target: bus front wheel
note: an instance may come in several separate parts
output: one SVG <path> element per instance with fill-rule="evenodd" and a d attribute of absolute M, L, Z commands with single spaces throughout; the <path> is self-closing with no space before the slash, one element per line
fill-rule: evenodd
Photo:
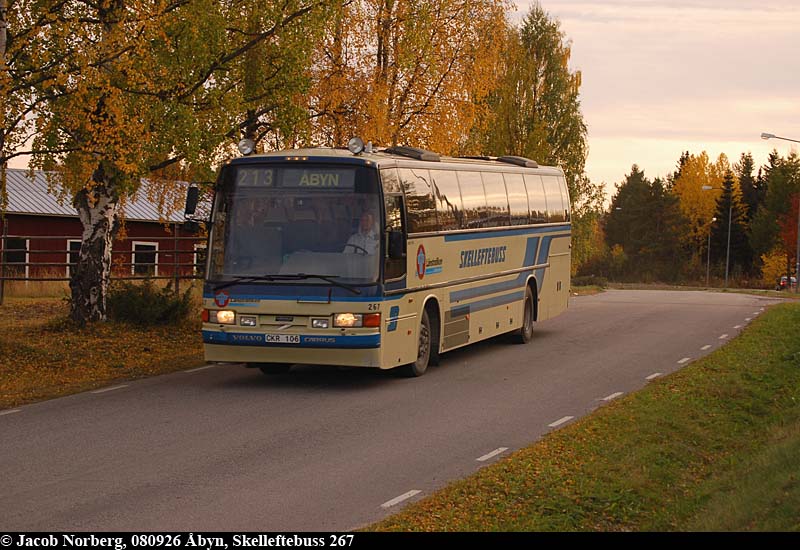
<path fill-rule="evenodd" d="M 426 308 L 423 312 L 419 329 L 418 344 L 418 355 L 415 362 L 401 367 L 401 373 L 407 377 L 418 377 L 423 375 L 427 370 L 431 355 L 432 341 L 432 334 L 430 321 L 428 312 Z"/>
<path fill-rule="evenodd" d="M 531 341 L 533 335 L 534 313 L 534 298 L 530 287 L 526 287 L 524 305 L 523 326 L 513 334 L 514 343 L 525 344 Z"/>

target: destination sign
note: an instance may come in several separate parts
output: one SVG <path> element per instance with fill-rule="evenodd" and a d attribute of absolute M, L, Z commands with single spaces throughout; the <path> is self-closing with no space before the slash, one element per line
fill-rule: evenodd
<path fill-rule="evenodd" d="M 335 190 L 340 189 L 352 190 L 355 186 L 355 169 L 319 168 L 276 168 L 254 167 L 239 167 L 236 173 L 236 188 L 249 187 L 273 187 Z"/>
<path fill-rule="evenodd" d="M 353 189 L 355 182 L 355 170 L 351 169 L 344 169 L 314 168 L 310 169 L 283 169 L 281 187 L 293 187 L 317 189 Z"/>

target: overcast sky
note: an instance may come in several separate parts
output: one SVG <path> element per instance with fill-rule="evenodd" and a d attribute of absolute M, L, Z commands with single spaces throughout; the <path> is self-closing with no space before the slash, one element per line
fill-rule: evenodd
<path fill-rule="evenodd" d="M 760 139 L 761 131 L 800 140 L 800 2 L 794 0 L 606 0 L 599 2 L 572 0 L 541 0 L 543 8 L 559 20 L 567 38 L 572 41 L 571 69 L 582 71 L 581 103 L 589 132 L 588 176 L 594 181 L 605 181 L 611 194 L 614 184 L 621 181 L 634 162 L 640 166 L 648 177 L 663 176 L 673 171 L 682 150 L 697 154 L 705 149 L 713 159 L 723 152 L 734 162 L 742 152 L 751 151 L 759 167 L 774 147 L 784 156 L 790 151 L 790 142 Z M 527 13 L 531 1 L 517 0 L 519 17 Z"/>

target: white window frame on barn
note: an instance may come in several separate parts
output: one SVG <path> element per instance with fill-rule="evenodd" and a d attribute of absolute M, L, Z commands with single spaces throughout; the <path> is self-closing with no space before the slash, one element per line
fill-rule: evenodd
<path fill-rule="evenodd" d="M 136 257 L 137 252 L 136 249 L 137 245 L 150 246 L 155 247 L 154 254 L 155 254 L 153 267 L 154 269 L 152 276 L 158 277 L 159 253 L 159 246 L 158 242 L 148 241 L 132 241 L 131 248 L 131 275 L 136 276 L 136 266 L 137 268 Z M 146 251 L 140 251 L 143 253 Z"/>
<path fill-rule="evenodd" d="M 200 250 L 207 251 L 207 243 L 199 243 L 193 245 L 193 274 L 197 275 L 199 270 L 198 267 L 198 251 Z M 207 259 L 207 252 L 205 258 Z"/>

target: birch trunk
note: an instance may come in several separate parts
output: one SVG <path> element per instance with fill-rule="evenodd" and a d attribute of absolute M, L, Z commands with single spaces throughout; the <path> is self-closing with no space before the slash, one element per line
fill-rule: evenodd
<path fill-rule="evenodd" d="M 71 296 L 71 307 L 70 316 L 77 324 L 84 325 L 89 322 L 105 321 L 107 317 L 106 300 L 111 273 L 113 240 L 117 231 L 117 216 L 119 208 L 119 198 L 111 182 L 101 181 L 91 188 L 81 190 L 75 197 L 73 203 L 78 213 L 83 226 L 82 242 L 78 262 L 72 274 L 70 282 Z"/>

